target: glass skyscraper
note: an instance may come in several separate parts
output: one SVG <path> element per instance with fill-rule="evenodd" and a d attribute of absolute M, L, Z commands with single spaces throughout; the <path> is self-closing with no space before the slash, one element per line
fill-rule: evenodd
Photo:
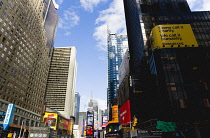
<path fill-rule="evenodd" d="M 75 92 L 75 96 L 74 103 L 75 106 L 74 111 L 74 115 L 76 119 L 75 124 L 79 125 L 78 124 L 79 117 L 80 103 L 80 94 L 77 92 Z"/>
<path fill-rule="evenodd" d="M 108 32 L 108 83 L 107 96 L 108 106 L 111 107 L 116 96 L 118 87 L 119 87 L 119 74 L 118 70 L 122 62 L 123 56 L 128 48 L 127 40 L 127 36 L 125 35 L 119 35 Z"/>
<path fill-rule="evenodd" d="M 210 86 L 210 57 L 210 12 L 206 11 L 192 12 L 186 0 L 124 0 L 124 4 L 127 30 L 130 56 L 130 72 L 132 80 L 129 86 L 129 97 L 128 99 L 119 98 L 119 103 L 123 103 L 127 100 L 131 100 L 131 115 L 137 117 L 139 121 L 137 126 L 144 128 L 152 126 L 142 122 L 155 119 L 166 121 L 177 122 L 179 129 L 185 129 L 189 130 L 186 135 L 190 137 L 197 136 L 209 136 L 206 131 L 209 127 L 210 105 L 209 106 L 210 94 L 209 88 Z M 198 127 L 196 130 L 190 127 L 197 123 Z M 201 134 L 196 133 L 200 130 Z"/>

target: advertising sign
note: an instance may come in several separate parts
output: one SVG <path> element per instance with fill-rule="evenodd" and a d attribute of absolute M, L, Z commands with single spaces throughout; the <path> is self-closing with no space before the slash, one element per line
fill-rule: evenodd
<path fill-rule="evenodd" d="M 3 125 L 3 129 L 6 130 L 7 130 L 11 123 L 13 117 L 15 106 L 15 104 L 9 104 L 7 110 L 4 120 Z"/>
<path fill-rule="evenodd" d="M 108 116 L 103 116 L 103 124 L 106 124 L 108 121 Z"/>
<path fill-rule="evenodd" d="M 169 24 L 165 25 L 158 25 L 153 28 L 151 34 L 151 44 L 153 49 L 157 48 L 159 49 L 164 48 L 168 48 L 185 47 L 198 47 L 198 45 L 190 24 Z"/>
<path fill-rule="evenodd" d="M 69 124 L 70 121 L 66 119 L 64 119 L 64 122 L 63 129 L 68 130 Z"/>
<path fill-rule="evenodd" d="M 108 116 L 103 116 L 102 121 L 102 127 L 106 127 L 106 125 L 108 121 Z"/>
<path fill-rule="evenodd" d="M 50 129 L 46 127 L 30 127 L 29 132 L 29 134 L 28 138 L 40 137 L 41 138 L 48 138 L 49 137 Z"/>
<path fill-rule="evenodd" d="M 44 122 L 49 124 L 47 125 L 50 126 L 52 128 L 54 129 L 52 130 L 56 130 L 58 128 L 56 127 L 57 125 L 58 114 L 56 113 L 45 113 L 44 118 Z"/>
<path fill-rule="evenodd" d="M 88 113 L 87 120 L 87 122 L 88 120 L 87 125 L 93 126 L 94 125 L 93 122 L 94 124 L 93 119 L 93 113 Z"/>
<path fill-rule="evenodd" d="M 118 116 L 118 105 L 114 105 L 113 107 L 112 105 L 112 120 L 115 121 L 119 121 Z"/>
<path fill-rule="evenodd" d="M 69 126 L 69 134 L 72 135 L 73 134 L 73 130 L 74 122 L 71 120 L 70 119 Z"/>
<path fill-rule="evenodd" d="M 120 111 L 120 124 L 123 124 L 121 125 L 125 124 L 129 124 L 131 121 L 130 105 L 130 100 L 128 100 L 121 106 Z"/>

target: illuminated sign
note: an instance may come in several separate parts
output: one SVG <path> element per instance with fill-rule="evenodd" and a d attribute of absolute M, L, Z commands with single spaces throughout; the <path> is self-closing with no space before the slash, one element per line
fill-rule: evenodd
<path fill-rule="evenodd" d="M 130 105 L 130 100 L 128 100 L 121 106 L 120 111 L 120 124 L 123 124 L 121 125 L 125 124 L 129 124 L 131 121 Z"/>
<path fill-rule="evenodd" d="M 15 106 L 15 104 L 9 104 L 7 110 L 4 120 L 3 125 L 3 129 L 6 130 L 7 130 L 11 123 L 13 117 Z"/>
<path fill-rule="evenodd" d="M 151 46 L 153 50 L 156 49 L 169 48 L 186 47 L 198 47 L 198 45 L 191 27 L 190 24 L 169 24 L 165 25 L 158 25 L 153 28 L 151 34 L 151 39 L 150 37 L 151 42 Z"/>
<path fill-rule="evenodd" d="M 94 116 L 93 118 L 93 113 L 89 112 L 88 111 L 87 117 L 88 115 L 87 121 L 87 125 L 93 126 L 94 120 L 93 121 Z"/>
<path fill-rule="evenodd" d="M 68 130 L 69 124 L 70 121 L 66 119 L 64 119 L 60 117 L 59 118 L 58 128 L 60 129 L 63 129 Z"/>
<path fill-rule="evenodd" d="M 118 105 L 114 105 L 113 107 L 112 105 L 112 120 L 114 121 L 118 121 L 119 120 L 118 117 Z"/>
<path fill-rule="evenodd" d="M 48 127 L 49 126 L 55 130 L 58 128 L 56 127 L 57 125 L 58 114 L 56 113 L 45 113 L 44 118 L 44 122 L 48 123 Z"/>
<path fill-rule="evenodd" d="M 108 116 L 103 116 L 103 123 L 107 123 L 108 121 Z"/>

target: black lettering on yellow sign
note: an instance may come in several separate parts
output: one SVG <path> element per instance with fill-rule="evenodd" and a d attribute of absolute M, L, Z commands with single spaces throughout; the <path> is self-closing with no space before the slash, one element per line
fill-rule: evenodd
<path fill-rule="evenodd" d="M 153 28 L 151 34 L 151 46 L 154 50 L 155 49 L 178 47 L 198 47 L 198 45 L 191 27 L 190 24 L 169 24 L 165 25 L 158 25 Z"/>

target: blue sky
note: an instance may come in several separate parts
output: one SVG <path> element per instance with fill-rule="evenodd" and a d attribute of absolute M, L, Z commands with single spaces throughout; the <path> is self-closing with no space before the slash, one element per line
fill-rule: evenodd
<path fill-rule="evenodd" d="M 86 111 L 88 102 L 89 102 L 91 93 L 92 91 L 93 98 L 99 102 L 99 107 L 103 109 L 106 108 L 107 92 L 107 53 L 106 49 L 107 29 L 107 24 L 111 31 L 115 33 L 122 34 L 126 34 L 125 28 L 125 24 L 123 6 L 122 0 L 71 0 L 58 0 L 55 2 L 59 5 L 59 9 L 57 11 L 60 17 L 59 24 L 57 30 L 55 42 L 55 47 L 75 46 L 77 50 L 77 59 L 78 65 L 77 74 L 76 91 L 80 93 L 81 97 L 81 102 L 80 111 Z"/>
<path fill-rule="evenodd" d="M 93 95 L 93 99 L 97 100 L 99 104 L 99 107 L 103 109 L 106 108 L 107 90 L 107 47 L 106 49 L 107 43 L 106 44 L 107 36 L 107 25 L 113 34 L 114 33 L 126 35 L 125 23 L 123 5 L 123 0 L 56 0 L 56 2 L 59 6 L 57 13 L 59 14 L 60 18 L 55 41 L 55 47 L 75 46 L 77 50 L 77 57 L 78 67 L 77 74 L 76 91 L 80 93 L 81 97 L 81 102 L 80 111 L 86 111 L 87 107 L 87 104 L 90 99 L 91 91 Z M 210 10 L 210 0 L 188 0 L 190 7 L 194 10 Z"/>

